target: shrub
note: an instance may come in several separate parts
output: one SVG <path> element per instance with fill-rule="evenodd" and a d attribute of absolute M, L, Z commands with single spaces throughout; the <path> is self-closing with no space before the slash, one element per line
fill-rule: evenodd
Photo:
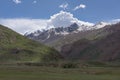
<path fill-rule="evenodd" d="M 64 68 L 77 68 L 79 66 L 75 63 L 73 63 L 67 62 L 69 63 L 65 63 L 61 64 L 61 67 Z"/>

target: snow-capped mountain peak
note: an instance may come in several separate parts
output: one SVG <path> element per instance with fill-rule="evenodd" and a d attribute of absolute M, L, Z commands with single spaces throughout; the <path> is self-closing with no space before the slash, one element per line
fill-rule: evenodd
<path fill-rule="evenodd" d="M 63 27 L 67 27 L 74 23 L 75 23 L 81 26 L 82 25 L 91 26 L 95 24 L 91 23 L 79 20 L 73 16 L 74 15 L 69 12 L 61 11 L 59 13 L 55 14 L 54 15 L 50 17 L 50 20 L 49 18 L 47 25 L 48 23 L 47 27 L 49 28 L 53 27 L 51 28 Z"/>
<path fill-rule="evenodd" d="M 25 35 L 25 36 L 30 38 L 31 39 L 39 39 L 39 38 L 43 41 L 47 39 L 55 37 L 55 38 L 59 36 L 64 36 L 75 32 L 76 31 L 77 32 L 79 28 L 79 25 L 76 23 L 71 24 L 70 26 L 66 27 L 61 27 L 53 28 L 46 30 L 42 31 L 38 30 L 32 33 L 28 34 L 27 32 Z"/>
<path fill-rule="evenodd" d="M 94 28 L 96 28 L 97 29 L 105 27 L 106 25 L 110 25 L 110 23 L 104 22 L 100 22 L 96 24 L 95 23 Z"/>

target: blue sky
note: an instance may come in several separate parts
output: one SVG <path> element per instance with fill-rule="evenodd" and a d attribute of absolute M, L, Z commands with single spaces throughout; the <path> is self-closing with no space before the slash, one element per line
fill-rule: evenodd
<path fill-rule="evenodd" d="M 23 34 L 27 32 L 33 32 L 37 30 L 48 29 L 52 27 L 68 26 L 74 22 L 78 23 L 79 24 L 93 25 L 94 24 L 103 21 L 105 22 L 116 21 L 116 18 L 119 22 L 120 20 L 120 0 L 0 0 L 0 24 L 4 25 L 8 27 L 21 34 Z"/>
<path fill-rule="evenodd" d="M 54 14 L 59 12 L 60 11 L 65 9 L 60 8 L 60 5 L 63 4 L 68 4 L 67 9 L 64 10 L 67 11 L 73 14 L 74 16 L 75 17 L 79 19 L 85 21 L 92 22 L 96 23 L 94 22 L 105 21 L 115 19 L 119 19 L 120 17 L 120 0 L 21 0 L 21 3 L 16 4 L 16 3 L 12 1 L 14 0 L 0 0 L 0 18 L 25 18 L 42 19 L 47 19 Z M 83 4 L 87 7 L 83 8 L 81 8 L 76 10 L 72 10 L 77 6 L 81 4 Z"/>

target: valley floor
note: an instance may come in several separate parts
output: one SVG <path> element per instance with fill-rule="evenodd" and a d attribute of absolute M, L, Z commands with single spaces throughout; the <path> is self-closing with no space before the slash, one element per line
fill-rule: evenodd
<path fill-rule="evenodd" d="M 30 66 L 32 67 L 24 66 L 0 66 L 0 80 L 120 80 L 120 67 L 89 67 L 83 68 L 67 69 L 58 68 L 42 67 L 38 67 Z"/>

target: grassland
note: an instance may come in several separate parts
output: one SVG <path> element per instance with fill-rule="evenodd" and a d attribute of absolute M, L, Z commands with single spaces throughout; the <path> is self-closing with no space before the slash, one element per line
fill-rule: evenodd
<path fill-rule="evenodd" d="M 62 68 L 45 67 L 31 66 L 14 66 L 8 65 L 6 66 L 2 65 L 4 66 L 0 66 L 0 80 L 120 80 L 120 67 L 86 67 L 66 69 Z"/>
<path fill-rule="evenodd" d="M 26 37 L 23 36 L 4 26 L 0 25 L 0 62 L 14 62 L 18 61 L 25 62 L 35 62 L 47 60 L 47 61 L 51 60 L 55 60 L 59 58 L 60 57 L 59 52 L 55 50 L 52 48 L 46 46 L 42 44 L 26 38 Z"/>

